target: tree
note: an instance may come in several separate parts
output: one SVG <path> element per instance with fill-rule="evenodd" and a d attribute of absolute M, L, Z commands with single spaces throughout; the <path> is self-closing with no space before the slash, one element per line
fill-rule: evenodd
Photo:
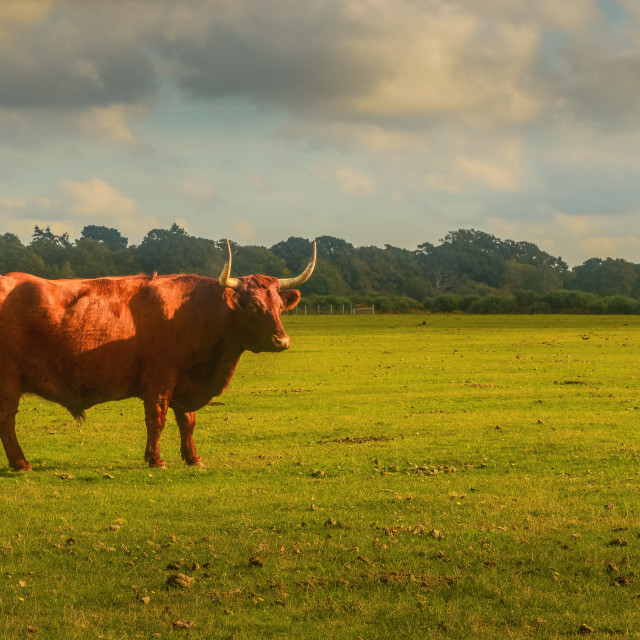
<path fill-rule="evenodd" d="M 357 257 L 354 246 L 342 239 L 329 236 L 322 236 L 317 239 L 318 256 L 336 268 L 340 274 L 343 281 L 347 283 L 351 291 L 367 291 L 371 286 L 369 282 L 367 264 Z M 334 293 L 343 293 L 335 291 Z"/>
<path fill-rule="evenodd" d="M 639 306 L 638 300 L 627 296 L 619 295 L 607 297 L 603 298 L 605 313 L 614 314 L 638 314 Z"/>
<path fill-rule="evenodd" d="M 450 270 L 442 265 L 435 264 L 432 268 L 428 269 L 425 274 L 426 280 L 431 288 L 432 292 L 436 295 L 439 295 L 449 290 L 458 278 L 458 274 L 454 270 Z"/>
<path fill-rule="evenodd" d="M 342 240 L 327 236 L 317 239 L 318 257 L 313 277 L 303 285 L 305 296 L 318 295 L 343 295 L 349 292 L 350 288 L 345 279 L 345 271 L 350 270 L 349 264 L 351 259 L 348 254 L 353 250 L 352 246 Z M 284 241 L 273 245 L 270 250 L 275 255 L 285 261 L 290 273 L 295 274 L 300 273 L 307 265 L 312 253 L 312 242 L 306 239 L 297 237 L 291 237 Z M 338 265 L 333 263 L 337 259 Z"/>
<path fill-rule="evenodd" d="M 416 258 L 421 267 L 426 278 L 431 279 L 438 273 L 447 274 L 447 282 L 452 282 L 456 280 L 472 280 L 484 283 L 492 287 L 500 286 L 504 269 L 504 261 L 498 252 L 499 240 L 492 235 L 473 230 L 450 231 L 437 247 L 429 243 L 420 244 L 416 251 Z"/>
<path fill-rule="evenodd" d="M 512 292 L 524 290 L 543 292 L 562 288 L 562 275 L 559 269 L 554 268 L 546 264 L 537 265 L 520 263 L 515 259 L 511 258 L 505 262 L 505 270 L 503 276 L 503 286 L 508 290 Z"/>
<path fill-rule="evenodd" d="M 89 225 L 83 228 L 81 235 L 84 238 L 97 241 L 107 246 L 110 251 L 116 251 L 127 248 L 128 243 L 128 238 L 122 236 L 120 232 L 114 228 L 109 228 L 105 226 Z"/>
<path fill-rule="evenodd" d="M 282 241 L 272 246 L 269 250 L 279 258 L 285 261 L 288 268 L 291 273 L 300 273 L 306 266 L 312 254 L 313 250 L 312 242 L 306 239 L 297 237 L 289 237 L 286 241 Z"/>
<path fill-rule="evenodd" d="M 428 284 L 424 278 L 420 275 L 419 275 L 406 278 L 403 285 L 403 292 L 410 298 L 420 301 L 422 301 L 429 296 L 431 292 Z"/>
<path fill-rule="evenodd" d="M 99 241 L 88 237 L 82 237 L 76 241 L 75 245 L 69 250 L 69 268 L 77 277 L 90 278 L 105 276 L 119 275 L 119 270 L 114 260 L 114 254 L 105 243 Z"/>
<path fill-rule="evenodd" d="M 555 257 L 541 250 L 534 244 L 526 241 L 514 242 L 510 240 L 501 241 L 501 252 L 505 259 L 513 259 L 522 264 L 528 264 L 537 267 L 546 267 L 554 270 L 562 274 L 568 270 L 567 264 L 563 261 L 561 257 Z"/>
<path fill-rule="evenodd" d="M 567 266 L 561 258 L 556 258 L 541 250 L 534 243 L 503 240 L 482 231 L 460 229 L 448 233 L 437 247 L 428 242 L 419 245 L 415 253 L 417 262 L 421 266 L 424 275 L 430 282 L 435 292 L 447 290 L 456 282 L 475 281 L 496 289 L 505 286 L 512 288 L 514 281 L 530 278 L 531 282 L 528 286 L 541 290 L 545 290 L 561 284 L 562 276 L 567 271 Z"/>
<path fill-rule="evenodd" d="M 0 236 L 0 273 L 4 274 L 13 271 L 33 274 L 34 275 L 44 275 L 46 272 L 46 268 L 41 257 L 36 254 L 32 249 L 23 245 L 17 236 L 10 233 L 6 233 Z"/>
<path fill-rule="evenodd" d="M 375 291 L 392 295 L 412 295 L 416 297 L 424 297 L 428 292 L 426 286 L 419 287 L 415 282 L 416 278 L 422 279 L 422 275 L 413 252 L 386 244 L 384 249 L 373 246 L 361 247 L 354 250 L 357 258 L 366 268 L 368 291 L 373 292 Z M 411 287 L 408 285 L 411 280 Z"/>
<path fill-rule="evenodd" d="M 151 229 L 142 241 L 136 252 L 136 259 L 139 269 L 150 274 L 156 272 L 161 274 L 180 273 L 193 273 L 210 276 L 217 277 L 222 269 L 226 247 L 225 242 L 224 255 L 218 244 L 211 240 L 189 236 L 183 228 L 174 223 L 170 229 Z"/>
<path fill-rule="evenodd" d="M 69 234 L 66 232 L 60 235 L 53 234 L 49 225 L 44 230 L 35 224 L 32 236 L 32 244 L 47 243 L 63 248 L 67 248 L 72 245 L 69 240 Z"/>
<path fill-rule="evenodd" d="M 635 265 L 625 260 L 608 258 L 604 260 L 597 258 L 591 258 L 573 269 L 569 283 L 572 288 L 595 293 L 601 296 L 621 295 L 630 296 L 635 292 L 638 275 Z"/>
<path fill-rule="evenodd" d="M 69 236 L 66 232 L 60 235 L 52 233 L 49 225 L 44 230 L 36 225 L 32 237 L 31 248 L 42 260 L 44 264 L 44 271 L 42 275 L 55 278 L 60 276 L 64 264 L 69 262 L 69 251 L 72 245 L 69 240 Z M 65 274 L 69 274 L 68 266 L 64 266 Z"/>
<path fill-rule="evenodd" d="M 278 277 L 288 277 L 290 273 L 287 267 L 287 263 L 268 249 L 258 246 L 241 246 L 235 245 L 236 249 L 233 256 L 233 273 L 239 276 L 258 273 Z"/>

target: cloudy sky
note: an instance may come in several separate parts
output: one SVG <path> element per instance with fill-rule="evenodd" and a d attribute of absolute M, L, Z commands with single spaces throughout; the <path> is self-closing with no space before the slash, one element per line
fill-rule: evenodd
<path fill-rule="evenodd" d="M 193 235 L 268 246 L 290 236 L 337 235 L 358 246 L 391 244 L 412 249 L 426 240 L 435 243 L 451 229 L 473 228 L 516 240 L 528 240 L 575 266 L 590 257 L 621 257 L 640 263 L 640 2 L 631 0 L 180 0 L 0 0 L 0 233 L 13 232 L 27 242 L 36 223 L 76 238 L 87 223 L 116 227 L 135 244 L 153 227 L 167 227 L 175 220 Z"/>

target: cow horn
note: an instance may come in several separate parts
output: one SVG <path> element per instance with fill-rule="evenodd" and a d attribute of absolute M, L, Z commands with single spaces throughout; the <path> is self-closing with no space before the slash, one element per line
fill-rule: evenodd
<path fill-rule="evenodd" d="M 222 272 L 219 278 L 219 282 L 222 286 L 233 289 L 237 288 L 239 283 L 238 279 L 230 277 L 231 266 L 232 258 L 231 249 L 228 238 L 227 240 L 228 254 L 228 258 L 225 264 Z"/>
<path fill-rule="evenodd" d="M 288 289 L 296 287 L 308 280 L 314 270 L 317 253 L 315 240 L 313 243 L 313 255 L 305 270 L 299 275 L 297 277 L 285 279 L 279 279 L 280 290 Z"/>

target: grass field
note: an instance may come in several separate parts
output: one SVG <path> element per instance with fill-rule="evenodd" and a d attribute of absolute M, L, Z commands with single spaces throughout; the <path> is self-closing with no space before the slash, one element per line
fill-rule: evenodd
<path fill-rule="evenodd" d="M 168 470 L 146 469 L 143 458 L 146 434 L 139 400 L 93 407 L 84 423 L 77 424 L 60 408 L 34 397 L 22 399 L 17 436 L 35 470 L 23 475 L 0 469 L 0 638 L 319 638 L 563 638 L 592 633 L 597 637 L 640 637 L 640 389 L 640 318 L 632 316 L 450 316 L 285 317 L 293 348 L 284 354 L 244 355 L 228 393 L 200 411 L 194 438 L 207 468 L 189 469 L 180 462 L 178 428 L 169 420 L 161 443 Z"/>

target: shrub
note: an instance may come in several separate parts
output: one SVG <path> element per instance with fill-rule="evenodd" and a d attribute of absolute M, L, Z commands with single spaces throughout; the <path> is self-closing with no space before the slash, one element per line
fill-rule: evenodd
<path fill-rule="evenodd" d="M 552 313 L 584 313 L 589 312 L 590 308 L 599 298 L 596 294 L 574 290 L 557 290 L 542 294 L 541 300 L 547 303 Z"/>
<path fill-rule="evenodd" d="M 602 301 L 604 308 L 604 312 L 610 314 L 634 314 L 638 313 L 640 304 L 637 300 L 623 295 L 617 295 L 604 298 Z"/>
<path fill-rule="evenodd" d="M 551 313 L 551 308 L 549 304 L 545 301 L 541 300 L 538 300 L 532 304 L 528 310 L 529 313 L 534 314 L 546 314 Z"/>
<path fill-rule="evenodd" d="M 473 305 L 483 298 L 481 296 L 474 294 L 469 294 L 462 296 L 460 303 L 460 310 L 467 312 L 471 312 L 470 311 Z"/>
<path fill-rule="evenodd" d="M 516 311 L 516 305 L 513 297 L 506 298 L 494 295 L 489 295 L 481 298 L 472 304 L 470 310 L 473 313 L 489 314 L 496 313 L 512 313 Z"/>
<path fill-rule="evenodd" d="M 436 297 L 433 303 L 431 309 L 434 312 L 451 312 L 456 310 L 460 310 L 461 306 L 462 297 L 454 294 L 447 294 Z"/>
<path fill-rule="evenodd" d="M 601 314 L 605 313 L 605 306 L 604 299 L 596 296 L 588 305 L 584 312 L 592 314 Z"/>
<path fill-rule="evenodd" d="M 535 309 L 544 308 L 549 309 L 549 305 L 545 303 L 541 303 L 540 294 L 536 292 L 528 290 L 520 290 L 513 293 L 516 307 L 519 312 L 528 313 L 545 313 L 549 311 L 535 311 Z"/>
<path fill-rule="evenodd" d="M 390 298 L 383 296 L 378 296 L 373 299 L 373 303 L 375 307 L 375 311 L 378 313 L 392 313 L 394 310 L 394 306 Z"/>
<path fill-rule="evenodd" d="M 373 297 L 366 295 L 354 295 L 350 297 L 351 304 L 355 307 L 359 306 L 366 307 L 371 307 L 373 303 Z"/>
<path fill-rule="evenodd" d="M 397 313 L 409 313 L 414 310 L 422 309 L 424 307 L 418 301 L 412 298 L 405 296 L 394 299 L 394 311 Z"/>

